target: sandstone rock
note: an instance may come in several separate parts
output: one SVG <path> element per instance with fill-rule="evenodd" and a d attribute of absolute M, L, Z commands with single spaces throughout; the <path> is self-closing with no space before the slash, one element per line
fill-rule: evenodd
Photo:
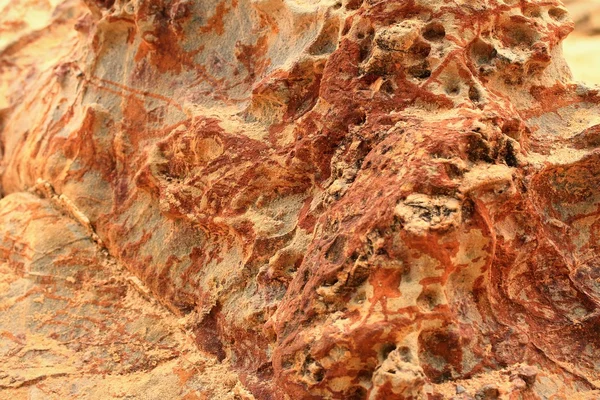
<path fill-rule="evenodd" d="M 600 396 L 600 284 L 600 96 L 598 88 L 573 83 L 560 44 L 574 26 L 560 1 L 508 0 L 441 1 L 317 0 L 69 0 L 0 2 L 0 119 L 2 160 L 0 326 L 0 384 L 7 397 L 80 398 L 432 399 L 447 398 L 594 398 Z"/>

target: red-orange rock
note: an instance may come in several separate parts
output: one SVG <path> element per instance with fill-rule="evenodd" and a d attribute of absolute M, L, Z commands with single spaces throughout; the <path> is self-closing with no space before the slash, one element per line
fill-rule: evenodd
<path fill-rule="evenodd" d="M 14 346 L 53 341 L 44 354 L 53 361 L 32 361 L 24 350 L 2 352 L 1 386 L 12 396 L 54 391 L 62 398 L 84 398 L 86 384 L 96 388 L 89 398 L 144 396 L 166 387 L 163 398 L 350 399 L 441 399 L 448 398 L 567 399 L 600 397 L 600 113 L 599 89 L 573 83 L 559 46 L 573 26 L 560 1 L 508 0 L 439 1 L 227 0 L 212 1 L 164 0 L 99 1 L 53 0 L 43 4 L 34 18 L 21 12 L 32 5 L 14 1 L 0 19 L 0 86 L 2 162 L 1 242 L 4 277 L 0 289 L 3 319 L 39 320 L 38 312 L 46 313 L 48 324 L 66 324 L 69 328 L 40 330 L 35 324 L 2 324 L 0 335 Z M 139 375 L 153 383 L 130 390 L 128 378 Z M 103 373 L 116 378 L 110 393 L 96 378 Z M 83 315 L 107 329 L 78 328 Z M 91 345 L 97 346 L 92 368 L 83 367 Z M 31 362 L 49 368 L 30 375 Z M 68 350 L 70 362 L 58 357 Z M 212 386 L 198 389 L 212 378 Z"/>

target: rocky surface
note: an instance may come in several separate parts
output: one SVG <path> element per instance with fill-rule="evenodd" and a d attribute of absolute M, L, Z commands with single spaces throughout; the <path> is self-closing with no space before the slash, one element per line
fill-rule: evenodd
<path fill-rule="evenodd" d="M 573 82 L 560 45 L 574 25 L 561 2 L 524 0 L 408 0 L 404 1 L 336 0 L 2 0 L 0 19 L 0 124 L 1 134 L 0 269 L 0 387 L 5 398 L 346 399 L 592 399 L 600 397 L 600 99 L 599 88 Z"/>

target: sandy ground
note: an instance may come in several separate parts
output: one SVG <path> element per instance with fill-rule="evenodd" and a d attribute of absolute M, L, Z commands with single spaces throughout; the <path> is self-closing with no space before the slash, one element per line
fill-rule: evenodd
<path fill-rule="evenodd" d="M 600 84 L 600 0 L 572 0 L 564 2 L 569 10 L 573 19 L 576 23 L 576 30 L 567 38 L 563 44 L 564 53 L 573 73 L 575 80 L 589 83 Z"/>
<path fill-rule="evenodd" d="M 565 56 L 571 68 L 575 80 L 589 83 L 600 84 L 600 35 L 590 36 L 586 36 L 574 33 L 564 42 L 563 47 Z"/>

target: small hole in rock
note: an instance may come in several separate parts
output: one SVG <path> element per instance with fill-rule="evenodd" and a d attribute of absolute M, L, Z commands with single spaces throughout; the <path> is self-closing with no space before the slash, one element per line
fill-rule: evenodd
<path fill-rule="evenodd" d="M 521 46 L 531 46 L 535 43 L 537 39 L 537 35 L 536 31 L 525 23 L 518 22 L 504 24 L 503 28 L 506 33 L 506 38 L 509 45 L 514 47 Z"/>
<path fill-rule="evenodd" d="M 423 36 L 426 40 L 433 41 L 438 41 L 444 38 L 446 34 L 444 26 L 438 22 L 432 22 L 425 27 L 423 31 Z"/>
<path fill-rule="evenodd" d="M 471 86 L 469 90 L 469 98 L 472 102 L 476 103 L 480 102 L 481 98 L 480 92 L 479 91 L 475 86 Z"/>
<path fill-rule="evenodd" d="M 401 358 L 404 362 L 411 362 L 412 360 L 412 353 L 409 347 L 405 346 L 401 346 L 398 351 Z"/>
<path fill-rule="evenodd" d="M 355 125 L 360 126 L 365 124 L 367 119 L 367 116 L 365 112 L 363 111 L 362 110 L 359 114 Z"/>
<path fill-rule="evenodd" d="M 116 0 L 102 0 L 98 1 L 100 7 L 107 9 L 109 9 L 114 5 L 115 1 Z"/>
<path fill-rule="evenodd" d="M 392 94 L 394 93 L 394 85 L 392 81 L 388 80 L 387 80 L 383 82 L 380 89 L 384 92 L 391 95 Z M 370 162 L 367 162 L 368 166 L 370 166 Z"/>
<path fill-rule="evenodd" d="M 356 10 L 361 7 L 363 0 L 349 0 L 346 4 L 346 9 L 349 10 Z"/>
<path fill-rule="evenodd" d="M 504 134 L 518 141 L 520 139 L 521 135 L 521 127 L 520 120 L 516 118 L 515 118 L 504 123 L 501 129 L 503 134 Z"/>
<path fill-rule="evenodd" d="M 450 83 L 445 87 L 445 92 L 449 95 L 454 96 L 458 96 L 456 95 L 460 94 L 460 86 L 458 83 L 454 82 Z"/>
<path fill-rule="evenodd" d="M 380 351 L 381 357 L 382 360 L 386 360 L 391 352 L 395 350 L 396 349 L 396 345 L 392 343 L 388 343 L 383 345 Z"/>
<path fill-rule="evenodd" d="M 268 379 L 272 377 L 273 375 L 273 367 L 271 362 L 270 362 L 262 364 L 257 371 L 257 375 L 263 379 Z"/>
<path fill-rule="evenodd" d="M 361 46 L 360 47 L 359 58 L 359 62 L 364 62 L 369 56 L 371 52 L 371 47 L 370 43 L 368 43 Z"/>
<path fill-rule="evenodd" d="M 417 299 L 417 304 L 424 310 L 433 310 L 436 306 L 440 304 L 438 293 L 434 290 L 426 287 Z"/>
<path fill-rule="evenodd" d="M 430 53 L 431 51 L 431 47 L 428 43 L 424 42 L 421 41 L 416 43 L 410 48 L 410 52 L 414 55 L 418 57 L 423 59 L 427 57 Z"/>
<path fill-rule="evenodd" d="M 315 373 L 314 374 L 314 378 L 316 382 L 321 382 L 324 378 L 324 371 L 322 370 L 320 370 Z"/>
<path fill-rule="evenodd" d="M 310 273 L 308 269 L 305 269 L 302 276 L 303 282 L 303 284 L 305 284 L 309 281 L 310 275 Z"/>
<path fill-rule="evenodd" d="M 336 278 L 338 277 L 329 277 L 331 278 L 327 278 L 323 283 L 323 286 L 326 287 L 331 287 L 337 284 L 340 281 Z"/>
<path fill-rule="evenodd" d="M 368 382 L 370 383 L 371 379 L 372 381 L 373 371 L 369 370 L 361 370 L 358 374 L 357 378 L 358 378 L 359 381 Z"/>
<path fill-rule="evenodd" d="M 367 391 L 364 387 L 358 386 L 360 387 L 355 387 L 346 398 L 346 399 L 351 400 L 362 400 L 367 398 Z"/>
<path fill-rule="evenodd" d="M 456 165 L 452 163 L 447 163 L 449 164 L 445 164 L 445 169 L 446 173 L 450 179 L 454 179 L 462 176 L 462 170 Z"/>
<path fill-rule="evenodd" d="M 474 61 L 480 65 L 485 64 L 489 64 L 496 57 L 497 53 L 496 49 L 491 45 L 487 43 L 480 39 L 478 39 L 471 45 L 471 56 Z"/>
<path fill-rule="evenodd" d="M 384 248 L 379 248 L 378 250 L 377 248 L 376 255 L 388 255 L 387 250 Z"/>
<path fill-rule="evenodd" d="M 548 12 L 549 16 L 553 19 L 557 21 L 562 21 L 567 17 L 568 13 L 565 9 L 557 8 L 551 8 Z"/>
<path fill-rule="evenodd" d="M 513 144 L 509 140 L 506 145 L 506 150 L 505 161 L 507 165 L 508 166 L 512 167 L 516 167 L 518 166 L 518 162 L 515 150 Z"/>
<path fill-rule="evenodd" d="M 430 77 L 431 75 L 431 70 L 426 66 L 428 65 L 419 65 L 417 66 L 409 67 L 408 72 L 412 77 L 419 79 L 425 79 Z"/>
<path fill-rule="evenodd" d="M 333 8 L 336 9 L 336 10 L 341 8 L 342 6 L 341 2 L 338 2 L 334 4 Z"/>
<path fill-rule="evenodd" d="M 366 300 L 366 295 L 364 292 L 360 292 L 355 296 L 354 301 L 355 303 L 360 304 L 364 303 Z"/>
<path fill-rule="evenodd" d="M 526 8 L 523 13 L 525 16 L 530 17 L 537 18 L 541 17 L 541 11 L 540 7 L 536 5 L 532 5 L 532 6 Z"/>

